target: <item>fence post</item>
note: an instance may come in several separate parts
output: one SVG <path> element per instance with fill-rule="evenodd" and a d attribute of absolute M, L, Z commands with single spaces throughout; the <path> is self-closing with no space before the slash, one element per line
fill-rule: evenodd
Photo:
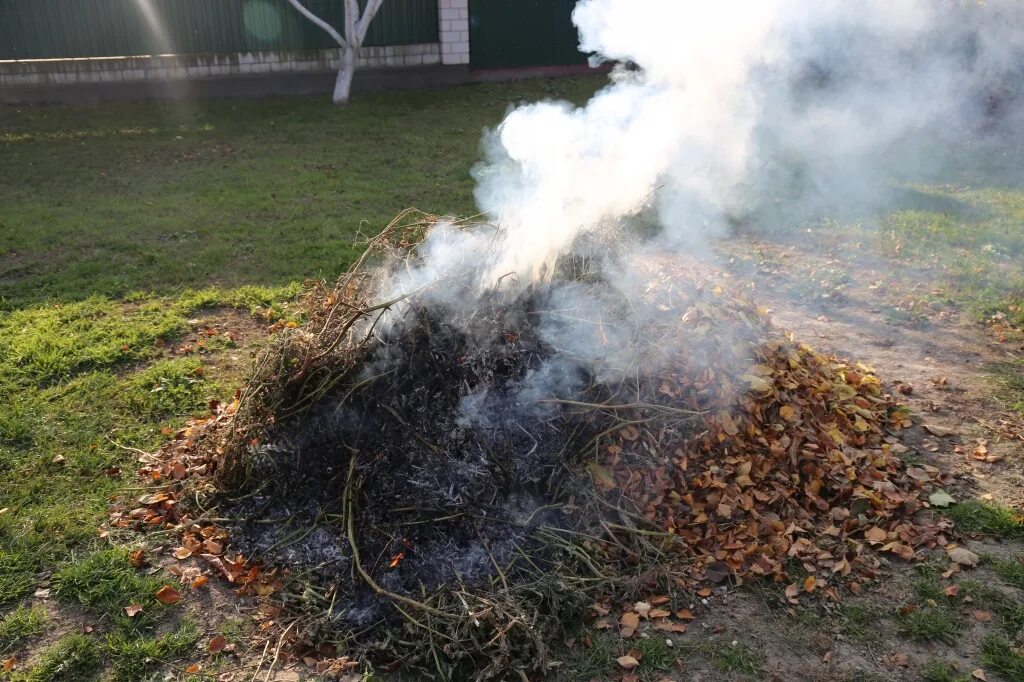
<path fill-rule="evenodd" d="M 469 17 L 469 0 L 437 0 L 439 13 L 439 30 L 442 64 L 448 65 L 469 64 L 470 60 Z"/>

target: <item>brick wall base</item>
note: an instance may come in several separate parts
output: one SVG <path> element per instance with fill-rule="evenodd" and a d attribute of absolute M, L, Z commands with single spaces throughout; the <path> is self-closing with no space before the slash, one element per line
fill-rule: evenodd
<path fill-rule="evenodd" d="M 275 73 L 309 73 L 338 70 L 339 58 L 337 50 L 315 50 L 242 53 L 223 55 L 172 55 L 137 57 L 15 61 L 0 61 L 0 87 L 182 80 L 217 77 Z M 357 64 L 360 68 L 403 67 L 442 64 L 442 45 L 437 43 L 411 45 L 362 47 Z"/>

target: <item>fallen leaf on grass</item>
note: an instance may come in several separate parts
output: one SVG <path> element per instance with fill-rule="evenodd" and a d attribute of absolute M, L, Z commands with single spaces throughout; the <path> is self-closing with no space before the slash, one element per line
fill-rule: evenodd
<path fill-rule="evenodd" d="M 210 653 L 216 654 L 222 652 L 225 648 L 227 644 L 226 638 L 222 635 L 218 635 L 213 638 L 210 641 L 207 648 Z"/>
<path fill-rule="evenodd" d="M 175 559 L 182 560 L 186 559 L 193 554 L 191 550 L 185 547 L 180 547 L 174 550 L 173 555 Z"/>
<path fill-rule="evenodd" d="M 145 553 L 143 549 L 141 548 L 134 550 L 130 553 L 129 557 L 131 565 L 136 568 L 142 568 L 146 563 Z"/>
<path fill-rule="evenodd" d="M 976 610 L 971 612 L 974 619 L 979 622 L 988 622 L 992 620 L 992 612 L 984 610 Z"/>
<path fill-rule="evenodd" d="M 619 666 L 627 670 L 631 670 L 639 666 L 639 661 L 634 657 L 630 655 L 625 655 L 617 658 L 616 660 Z"/>
<path fill-rule="evenodd" d="M 640 617 L 645 618 L 649 617 L 649 614 L 651 610 L 651 604 L 642 601 L 635 603 L 633 609 Z"/>
<path fill-rule="evenodd" d="M 933 506 L 943 508 L 947 507 L 955 502 L 954 498 L 944 491 L 940 491 L 933 492 L 929 497 L 929 503 Z"/>
<path fill-rule="evenodd" d="M 17 666 L 18 662 L 16 656 L 12 656 L 4 660 L 2 664 L 2 672 L 10 672 L 14 670 Z"/>
<path fill-rule="evenodd" d="M 908 667 L 909 663 L 909 657 L 904 653 L 897 653 L 882 659 L 890 667 Z"/>
<path fill-rule="evenodd" d="M 124 609 L 128 617 L 131 618 L 135 616 L 143 611 L 143 607 L 139 604 L 132 604 L 124 608 Z"/>
<path fill-rule="evenodd" d="M 180 593 L 171 585 L 167 584 L 160 588 L 155 594 L 156 599 L 163 604 L 168 605 L 176 603 L 181 599 Z"/>
<path fill-rule="evenodd" d="M 815 576 L 808 576 L 808 578 L 804 581 L 803 588 L 805 592 L 809 593 L 813 593 L 816 589 L 817 583 Z"/>
<path fill-rule="evenodd" d="M 676 611 L 675 616 L 682 620 L 691 621 L 695 619 L 695 617 L 689 609 L 684 608 Z"/>
<path fill-rule="evenodd" d="M 972 678 L 983 681 L 983 682 L 987 682 L 987 678 L 984 670 L 980 668 L 974 670 L 971 674 Z"/>
<path fill-rule="evenodd" d="M 950 559 L 957 564 L 974 567 L 978 565 L 980 558 L 978 555 L 965 548 L 959 547 L 955 547 L 946 550 Z"/>
<path fill-rule="evenodd" d="M 200 672 L 202 668 L 201 664 L 195 663 L 188 665 L 185 669 L 186 674 L 196 674 Z"/>
<path fill-rule="evenodd" d="M 634 612 L 627 612 L 622 614 L 620 621 L 620 633 L 622 637 L 630 637 L 636 630 L 639 625 L 639 616 Z"/>
<path fill-rule="evenodd" d="M 194 589 L 201 587 L 208 582 L 208 576 L 200 575 L 191 582 L 190 587 Z"/>
<path fill-rule="evenodd" d="M 959 585 L 954 584 L 945 587 L 944 592 L 947 596 L 952 597 L 958 596 L 959 589 Z"/>

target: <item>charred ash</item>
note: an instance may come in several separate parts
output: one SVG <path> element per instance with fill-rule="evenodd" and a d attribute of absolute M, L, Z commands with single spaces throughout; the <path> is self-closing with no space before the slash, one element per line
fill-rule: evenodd
<path fill-rule="evenodd" d="M 524 403 L 524 389 L 538 373 L 553 371 L 551 346 L 539 335 L 540 319 L 551 300 L 550 292 L 541 287 L 511 297 L 495 293 L 467 316 L 455 318 L 452 311 L 411 301 L 363 352 L 355 379 L 322 398 L 301 420 L 270 431 L 267 442 L 252 450 L 249 475 L 253 490 L 230 504 L 229 516 L 250 519 L 231 528 L 233 541 L 244 554 L 317 575 L 319 580 L 346 583 L 354 602 L 338 609 L 337 618 L 356 627 L 395 616 L 362 580 L 352 582 L 353 568 L 343 501 L 353 460 L 358 481 L 353 528 L 365 571 L 386 591 L 414 595 L 456 583 L 471 588 L 488 582 L 520 552 L 536 553 L 531 530 L 539 525 L 562 524 L 559 514 L 545 509 L 575 477 L 566 458 L 589 432 L 585 424 L 566 419 L 562 407 L 545 403 Z M 591 380 L 583 364 L 559 364 L 559 384 L 587 386 Z"/>

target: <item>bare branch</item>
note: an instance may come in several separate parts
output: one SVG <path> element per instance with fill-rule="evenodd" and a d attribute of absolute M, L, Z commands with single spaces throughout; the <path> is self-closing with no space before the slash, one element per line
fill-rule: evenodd
<path fill-rule="evenodd" d="M 356 27 L 358 39 L 358 44 L 362 45 L 371 22 L 382 5 L 383 0 L 369 0 L 366 7 L 361 16 Z"/>
<path fill-rule="evenodd" d="M 288 0 L 288 2 L 300 12 L 305 17 L 328 33 L 338 44 L 342 48 L 346 47 L 346 40 L 328 23 L 311 12 L 297 0 Z"/>

